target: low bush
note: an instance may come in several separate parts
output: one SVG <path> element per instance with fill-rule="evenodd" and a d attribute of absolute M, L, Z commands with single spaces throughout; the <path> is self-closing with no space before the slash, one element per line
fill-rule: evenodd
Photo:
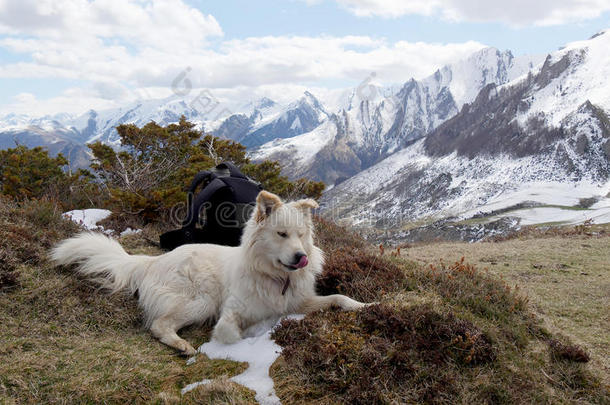
<path fill-rule="evenodd" d="M 246 148 L 237 142 L 204 134 L 195 128 L 195 124 L 188 122 L 183 116 L 178 123 L 168 125 L 164 127 L 152 122 L 140 128 L 132 124 L 118 125 L 117 130 L 120 137 L 122 149 L 118 151 L 107 145 L 99 142 L 89 145 L 94 157 L 91 167 L 101 182 L 108 208 L 118 215 L 135 217 L 144 222 L 181 222 L 172 217 L 178 207 L 183 206 L 186 201 L 186 191 L 193 178 L 199 171 L 208 170 L 224 161 L 231 161 L 246 174 L 262 184 L 264 188 L 285 198 L 307 197 L 320 198 L 325 184 L 302 179 L 291 181 L 285 176 L 281 175 L 281 167 L 278 162 L 266 161 L 258 163 L 251 162 L 246 154 Z"/>
<path fill-rule="evenodd" d="M 589 354 L 580 346 L 568 343 L 563 343 L 556 339 L 550 339 L 548 343 L 550 351 L 551 357 L 554 360 L 566 360 L 574 362 L 583 363 L 587 363 L 590 359 Z"/>
<path fill-rule="evenodd" d="M 376 300 L 389 293 L 396 292 L 404 288 L 406 278 L 404 272 L 399 266 L 380 256 L 372 254 L 363 250 L 353 250 L 335 250 L 326 255 L 324 270 L 317 280 L 317 290 L 320 295 L 344 294 L 361 301 L 368 302 Z"/>
<path fill-rule="evenodd" d="M 47 199 L 37 200 L 26 200 L 19 202 L 9 198 L 0 196 L 0 238 L 3 242 L 0 248 L 0 290 L 17 286 L 19 282 L 19 266 L 40 264 L 46 257 L 49 248 L 57 241 L 74 233 L 79 228 L 74 224 L 62 218 L 61 213 L 62 209 L 59 203 Z"/>
<path fill-rule="evenodd" d="M 15 253 L 22 263 L 29 264 L 36 264 L 45 258 L 49 248 L 59 240 L 71 235 L 79 229 L 77 225 L 62 217 L 62 207 L 56 202 L 48 199 L 36 200 L 28 200 L 21 202 L 15 202 L 0 198 L 0 221 L 4 222 L 0 228 L 0 234 L 6 248 Z"/>
<path fill-rule="evenodd" d="M 326 252 L 332 251 L 336 249 L 350 250 L 357 249 L 363 249 L 368 246 L 367 242 L 364 239 L 354 232 L 320 216 L 313 216 L 316 231 L 315 234 L 316 244 Z"/>
<path fill-rule="evenodd" d="M 81 169 L 73 172 L 68 169 L 68 161 L 60 154 L 55 157 L 49 156 L 47 150 L 41 147 L 28 148 L 22 145 L 6 150 L 0 150 L 0 191 L 4 195 L 20 201 L 26 199 L 50 199 L 61 205 L 64 210 L 92 207 L 101 204 L 102 200 L 99 184 L 94 181 L 94 177 L 89 171 Z"/>
<path fill-rule="evenodd" d="M 333 399 L 343 403 L 366 404 L 401 402 L 433 402 L 440 399 L 454 397 L 457 391 L 456 378 L 462 368 L 487 364 L 495 360 L 496 352 L 489 338 L 472 323 L 457 318 L 452 314 L 442 314 L 425 305 L 395 308 L 384 304 L 367 307 L 355 313 L 335 312 L 314 314 L 301 321 L 284 320 L 272 335 L 275 341 L 283 347 L 283 357 L 293 370 L 304 374 L 304 381 L 315 385 L 314 391 L 318 393 L 332 393 Z"/>

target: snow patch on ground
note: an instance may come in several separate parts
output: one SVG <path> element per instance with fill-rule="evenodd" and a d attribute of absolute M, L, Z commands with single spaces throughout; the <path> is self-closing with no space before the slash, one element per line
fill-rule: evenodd
<path fill-rule="evenodd" d="M 280 404 L 279 398 L 275 395 L 273 381 L 269 375 L 269 368 L 279 356 L 282 349 L 271 338 L 272 329 L 282 320 L 268 319 L 252 326 L 245 331 L 243 339 L 233 344 L 226 345 L 213 340 L 202 345 L 197 351 L 205 354 L 212 359 L 225 359 L 249 363 L 249 367 L 243 373 L 229 379 L 254 391 L 256 400 L 263 405 Z M 182 390 L 182 395 L 201 385 L 209 383 L 211 380 L 204 380 L 187 385 Z M 302 319 L 304 315 L 291 315 L 281 319 Z"/>
<path fill-rule="evenodd" d="M 71 220 L 86 229 L 91 231 L 95 230 L 102 231 L 106 234 L 111 235 L 116 232 L 112 229 L 106 229 L 102 226 L 96 224 L 99 222 L 109 217 L 112 212 L 105 209 L 89 208 L 91 209 L 74 210 L 61 214 L 66 218 Z M 133 234 L 138 234 L 142 232 L 142 229 L 133 229 L 129 227 L 120 232 L 120 237 Z"/>
<path fill-rule="evenodd" d="M 64 213 L 63 212 L 63 216 L 69 219 L 82 226 L 88 230 L 103 230 L 103 227 L 97 225 L 97 223 L 105 219 L 111 215 L 111 211 L 103 209 L 91 208 L 90 209 L 78 210 L 74 210 Z"/>
<path fill-rule="evenodd" d="M 520 186 L 518 190 L 502 192 L 489 200 L 484 204 L 474 209 L 462 213 L 460 217 L 465 219 L 479 213 L 487 213 L 511 207 L 517 204 L 525 202 L 531 202 L 549 205 L 558 205 L 568 207 L 574 207 L 584 198 L 600 197 L 607 194 L 606 187 L 601 187 L 587 182 L 583 182 L 575 184 L 571 183 L 551 182 L 531 182 Z M 597 204 L 604 200 L 610 201 L 610 199 L 602 199 Z"/>
<path fill-rule="evenodd" d="M 610 222 L 610 207 L 603 208 L 599 209 L 577 210 L 564 209 L 555 207 L 539 207 L 535 208 L 525 209 L 510 212 L 500 215 L 500 217 L 516 217 L 520 218 L 520 225 L 530 225 L 550 223 L 559 223 L 569 225 L 574 225 L 581 224 L 590 219 L 594 224 L 602 224 Z"/>
<path fill-rule="evenodd" d="M 595 198 L 599 201 L 603 200 L 610 190 L 610 182 L 603 182 L 595 172 L 589 173 L 585 167 L 575 166 L 580 175 L 566 172 L 552 151 L 543 155 L 514 158 L 507 155 L 490 156 L 480 156 L 470 159 L 453 153 L 439 158 L 427 156 L 424 149 L 424 141 L 420 140 L 345 181 L 325 193 L 321 205 L 326 215 L 359 226 L 369 226 L 383 220 L 396 224 L 423 219 L 434 220 L 449 217 L 468 219 L 477 214 L 491 214 L 495 211 L 512 207 L 519 203 L 534 202 L 538 205 L 553 205 L 559 208 L 576 207 L 582 199 Z M 563 215 L 548 222 L 546 217 L 538 223 L 549 222 L 577 221 L 576 217 Z M 606 219 L 602 212 L 590 212 L 585 214 L 596 217 L 596 224 Z M 431 193 L 438 193 L 434 199 L 427 198 Z M 564 146 L 565 151 L 572 150 Z"/>
<path fill-rule="evenodd" d="M 129 227 L 128 227 L 120 233 L 120 237 L 133 234 L 138 234 L 142 232 L 142 229 L 133 229 Z"/>
<path fill-rule="evenodd" d="M 182 387 L 181 394 L 183 395 L 188 392 L 202 385 L 204 385 L 212 382 L 213 380 L 208 379 L 204 379 L 204 380 L 197 382 L 189 384 L 183 388 Z M 190 363 L 194 363 L 194 361 Z"/>

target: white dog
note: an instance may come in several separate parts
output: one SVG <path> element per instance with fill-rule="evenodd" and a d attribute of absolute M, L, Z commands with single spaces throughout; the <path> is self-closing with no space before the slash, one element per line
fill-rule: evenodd
<path fill-rule="evenodd" d="M 144 309 L 146 327 L 163 343 L 191 356 L 196 351 L 189 343 L 177 335 L 177 331 L 185 326 L 210 320 L 217 320 L 212 337 L 224 343 L 233 343 L 240 339 L 242 330 L 261 320 L 292 313 L 306 313 L 334 306 L 347 310 L 357 309 L 366 305 L 342 295 L 317 296 L 315 290 L 315 277 L 322 271 L 323 253 L 313 242 L 313 227 L 310 210 L 318 205 L 311 198 L 284 204 L 277 195 L 263 191 L 258 195 L 255 209 L 244 230 L 240 247 L 230 247 L 211 244 L 195 244 L 185 245 L 160 256 L 128 255 L 117 242 L 100 234 L 85 233 L 63 241 L 52 250 L 51 257 L 58 265 L 77 263 L 79 273 L 93 277 L 112 292 L 126 290 L 138 294 L 139 304 Z"/>

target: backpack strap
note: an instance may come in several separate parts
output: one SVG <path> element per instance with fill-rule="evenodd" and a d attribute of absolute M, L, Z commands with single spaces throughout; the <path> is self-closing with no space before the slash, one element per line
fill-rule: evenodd
<path fill-rule="evenodd" d="M 187 216 L 183 223 L 183 227 L 187 227 L 194 228 L 196 225 L 200 208 L 205 202 L 209 201 L 212 195 L 222 188 L 227 187 L 226 183 L 218 178 L 215 178 L 203 188 L 193 201 L 193 193 L 189 193 L 189 202 Z"/>
<path fill-rule="evenodd" d="M 192 182 L 187 191 L 187 219 L 183 220 L 183 225 L 186 225 L 188 223 L 190 215 L 193 205 L 193 201 L 196 190 L 201 184 L 204 184 L 204 189 L 207 184 L 217 177 L 216 173 L 207 169 L 206 171 L 202 171 L 196 174 Z"/>
<path fill-rule="evenodd" d="M 233 163 L 229 162 L 223 162 L 216 166 L 217 169 L 226 170 L 230 171 L 229 172 L 231 177 L 235 177 L 240 178 L 247 179 L 247 175 L 246 177 Z"/>
<path fill-rule="evenodd" d="M 207 170 L 209 171 L 202 171 L 196 174 L 188 190 L 189 197 L 192 198 L 193 195 L 198 186 L 202 183 L 211 180 L 211 178 L 216 176 L 214 172 Z"/>

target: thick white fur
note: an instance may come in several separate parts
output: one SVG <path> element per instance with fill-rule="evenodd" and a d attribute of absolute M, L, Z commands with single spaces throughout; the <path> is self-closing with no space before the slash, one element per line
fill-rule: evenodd
<path fill-rule="evenodd" d="M 176 334 L 185 325 L 217 320 L 213 334 L 214 338 L 227 344 L 240 340 L 242 330 L 263 319 L 293 313 L 305 313 L 334 306 L 349 310 L 360 308 L 363 304 L 342 295 L 320 297 L 315 294 L 315 278 L 323 269 L 323 252 L 313 244 L 313 228 L 310 210 L 318 205 L 312 200 L 302 200 L 284 204 L 276 195 L 263 191 L 258 195 L 256 208 L 246 226 L 240 247 L 231 247 L 209 244 L 197 244 L 185 245 L 160 256 L 127 255 L 119 243 L 103 235 L 94 233 L 82 233 L 57 245 L 51 252 L 52 259 L 59 265 L 77 264 L 79 272 L 94 279 L 112 292 L 125 291 L 138 292 L 139 303 L 145 313 L 145 324 L 160 341 L 189 355 L 195 354 L 194 348 Z M 294 263 L 294 255 L 299 252 L 306 253 L 309 262 L 306 267 L 295 270 L 285 265 Z M 283 295 L 282 291 L 288 276 L 291 282 Z"/>

